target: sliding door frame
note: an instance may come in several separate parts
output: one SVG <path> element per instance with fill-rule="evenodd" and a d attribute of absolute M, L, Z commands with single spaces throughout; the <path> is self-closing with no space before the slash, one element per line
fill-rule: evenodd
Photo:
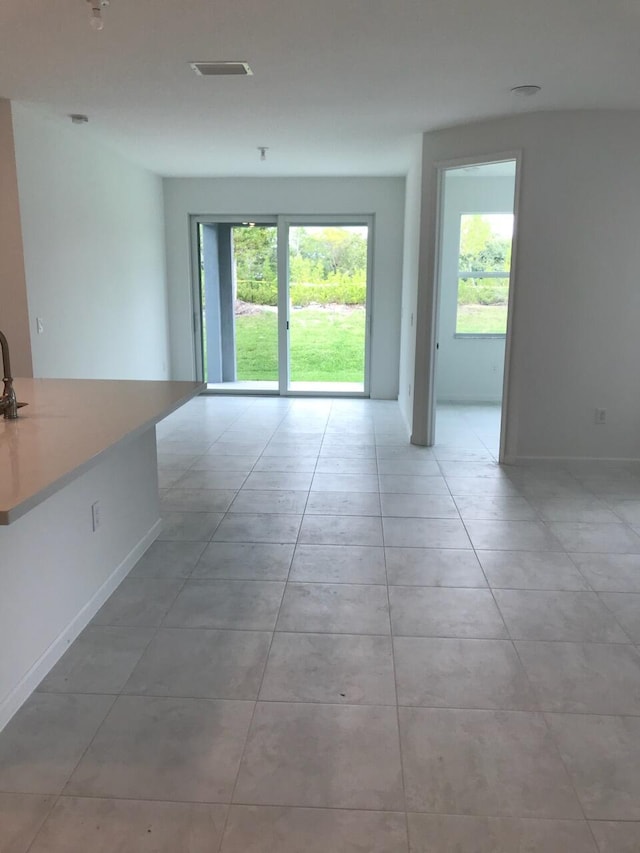
<path fill-rule="evenodd" d="M 277 227 L 278 223 L 278 217 L 274 215 L 206 215 L 194 214 L 189 216 L 190 222 L 191 266 L 191 302 L 193 346 L 195 373 L 196 381 L 204 382 L 204 372 L 203 334 L 202 321 L 202 298 L 200 274 L 200 250 L 198 229 L 200 225 L 235 225 L 245 222 Z M 258 389 L 230 389 L 223 391 L 216 389 L 207 389 L 202 393 L 215 395 L 220 393 L 254 395 L 273 395 L 273 391 Z"/>
<path fill-rule="evenodd" d="M 279 295 L 279 341 L 281 361 L 280 374 L 280 396 L 311 397 L 370 397 L 370 365 L 372 314 L 373 249 L 375 217 L 371 214 L 293 215 L 289 214 L 278 216 L 278 273 Z M 290 364 L 290 345 L 289 252 L 289 227 L 352 226 L 367 226 L 367 268 L 365 306 L 365 335 L 363 391 L 304 391 L 289 388 Z"/>
<path fill-rule="evenodd" d="M 297 397 L 370 397 L 370 363 L 373 308 L 373 252 L 375 218 L 373 214 L 283 215 L 211 215 L 194 214 L 189 217 L 191 252 L 191 304 L 194 364 L 196 381 L 204 382 L 204 367 L 200 262 L 199 226 L 248 222 L 277 227 L 278 331 L 278 392 L 259 389 L 207 389 L 202 393 L 215 394 L 275 395 Z M 289 227 L 320 226 L 367 226 L 367 267 L 365 309 L 365 341 L 363 391 L 331 391 L 297 390 L 289 388 L 290 356 L 289 245 Z"/>

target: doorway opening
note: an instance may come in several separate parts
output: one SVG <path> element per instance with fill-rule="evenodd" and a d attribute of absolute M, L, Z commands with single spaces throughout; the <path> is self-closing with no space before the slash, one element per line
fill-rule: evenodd
<path fill-rule="evenodd" d="M 212 392 L 367 396 L 368 392 L 368 363 L 370 316 L 369 290 L 371 245 L 369 217 L 271 218 L 223 221 L 194 216 L 194 315 L 196 374 Z"/>
<path fill-rule="evenodd" d="M 435 383 L 435 445 L 464 451 L 469 460 L 500 460 L 503 456 L 501 444 L 511 285 L 515 211 L 516 159 L 451 167 L 442 170 L 440 204 Z"/>

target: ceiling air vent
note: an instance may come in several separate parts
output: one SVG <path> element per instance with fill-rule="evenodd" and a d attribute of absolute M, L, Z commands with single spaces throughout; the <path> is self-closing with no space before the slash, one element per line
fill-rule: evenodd
<path fill-rule="evenodd" d="M 253 74 L 253 73 L 248 63 L 235 61 L 224 61 L 220 62 L 195 62 L 189 64 L 197 76 L 248 76 Z"/>

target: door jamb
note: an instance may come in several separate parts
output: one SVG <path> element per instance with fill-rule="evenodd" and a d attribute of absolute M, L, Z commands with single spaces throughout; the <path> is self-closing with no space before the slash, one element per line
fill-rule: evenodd
<path fill-rule="evenodd" d="M 412 443 L 423 444 L 417 437 L 424 435 L 426 447 L 435 444 L 435 377 L 437 354 L 437 335 L 440 301 L 440 281 L 444 174 L 447 170 L 472 165 L 484 165 L 512 160 L 516 163 L 513 206 L 514 222 L 510 272 L 502 398 L 499 461 L 502 465 L 514 463 L 517 432 L 517 422 L 515 400 L 516 391 L 511 380 L 513 351 L 513 326 L 517 277 L 517 256 L 522 168 L 522 150 L 514 150 L 492 155 L 472 156 L 436 162 L 432 166 L 435 177 L 435 209 L 433 219 L 432 243 L 434 254 L 433 260 L 432 299 L 427 318 L 430 326 L 426 347 L 425 374 L 419 379 L 427 385 L 426 410 L 423 414 L 424 420 L 421 429 L 419 422 L 420 412 L 414 411 Z M 416 373 L 421 365 L 416 358 Z M 415 376 L 414 387 L 418 384 Z"/>

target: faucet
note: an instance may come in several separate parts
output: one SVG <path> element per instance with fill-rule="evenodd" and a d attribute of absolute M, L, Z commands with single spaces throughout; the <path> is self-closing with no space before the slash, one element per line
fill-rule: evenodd
<path fill-rule="evenodd" d="M 10 356 L 8 342 L 4 334 L 0 330 L 0 346 L 2 357 L 4 390 L 2 396 L 0 396 L 0 412 L 4 412 L 4 419 L 18 419 L 18 407 L 25 404 L 18 404 L 13 384 L 13 379 L 11 375 Z"/>

